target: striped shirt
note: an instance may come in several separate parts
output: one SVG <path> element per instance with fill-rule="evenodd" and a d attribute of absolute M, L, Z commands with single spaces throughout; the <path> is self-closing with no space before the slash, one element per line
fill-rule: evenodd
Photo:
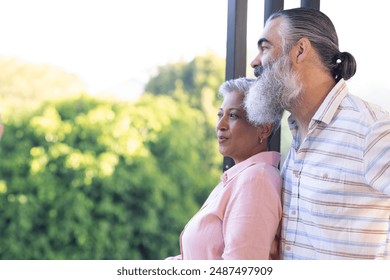
<path fill-rule="evenodd" d="M 376 106 L 372 105 L 357 97 L 350 94 L 345 81 L 341 79 L 328 95 L 311 120 L 306 138 L 300 141 L 297 124 L 290 115 L 289 123 L 293 138 L 292 146 L 282 169 L 282 175 L 284 182 L 281 252 L 284 259 L 390 259 L 390 115 Z"/>

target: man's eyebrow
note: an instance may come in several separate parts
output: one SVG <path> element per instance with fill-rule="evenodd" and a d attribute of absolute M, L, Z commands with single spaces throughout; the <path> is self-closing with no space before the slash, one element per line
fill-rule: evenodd
<path fill-rule="evenodd" d="M 258 41 L 257 45 L 260 47 L 261 46 L 263 42 L 270 43 L 270 41 L 265 38 L 260 38 Z"/>

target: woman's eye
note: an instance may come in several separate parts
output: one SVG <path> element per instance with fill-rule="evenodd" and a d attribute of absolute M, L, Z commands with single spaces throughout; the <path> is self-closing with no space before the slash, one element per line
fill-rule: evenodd
<path fill-rule="evenodd" d="M 222 111 L 221 113 L 220 111 L 217 115 L 219 120 L 220 119 L 221 119 L 223 115 Z"/>
<path fill-rule="evenodd" d="M 234 113 L 230 113 L 230 118 L 233 119 L 238 119 L 238 115 L 237 115 Z"/>

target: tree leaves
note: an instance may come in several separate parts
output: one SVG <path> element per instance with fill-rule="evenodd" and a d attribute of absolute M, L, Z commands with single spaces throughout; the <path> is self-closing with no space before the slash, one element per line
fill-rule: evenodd
<path fill-rule="evenodd" d="M 202 112 L 165 96 L 160 97 L 145 95 L 136 103 L 122 103 L 103 101 L 85 96 L 46 103 L 29 115 L 22 117 L 7 116 L 6 132 L 0 146 L 0 174 L 1 186 L 0 199 L 1 259 L 160 259 L 178 252 L 179 235 L 186 222 L 197 210 L 201 201 L 218 180 L 219 168 L 217 150 L 208 134 L 209 126 Z M 15 136 L 21 134 L 15 144 Z"/>

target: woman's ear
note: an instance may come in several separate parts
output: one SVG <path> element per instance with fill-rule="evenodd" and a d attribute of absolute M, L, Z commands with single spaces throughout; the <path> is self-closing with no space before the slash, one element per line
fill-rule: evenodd
<path fill-rule="evenodd" d="M 271 134 L 273 129 L 273 125 L 271 124 L 265 124 L 258 126 L 257 130 L 259 139 L 262 139 L 267 140 L 268 138 Z"/>

